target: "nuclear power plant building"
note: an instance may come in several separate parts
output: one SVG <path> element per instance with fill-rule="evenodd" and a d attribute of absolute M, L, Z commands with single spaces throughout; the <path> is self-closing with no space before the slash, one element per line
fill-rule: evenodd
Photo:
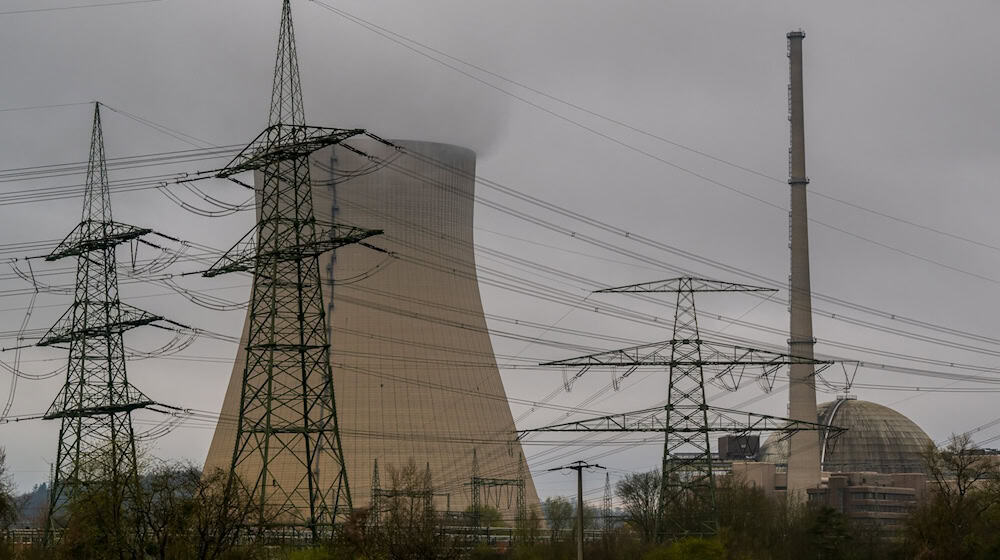
<path fill-rule="evenodd" d="M 471 482 L 475 454 L 479 477 L 524 480 L 525 505 L 537 508 L 537 494 L 514 435 L 514 423 L 495 358 L 482 307 L 475 264 L 473 229 L 476 153 L 454 145 L 414 141 L 393 141 L 402 151 L 370 138 L 347 140 L 349 147 L 333 146 L 314 153 L 311 159 L 312 191 L 316 220 L 384 230 L 384 234 L 368 240 L 371 246 L 349 245 L 321 257 L 336 405 L 353 507 L 367 507 L 371 502 L 373 468 L 378 461 L 381 489 L 390 488 L 391 472 L 413 462 L 422 474 L 429 466 L 438 510 L 462 511 L 472 505 Z M 241 345 L 206 462 L 206 469 L 229 469 L 237 433 L 232 419 L 239 414 L 241 382 L 245 361 Z M 496 504 L 506 520 L 514 520 L 516 502 L 506 496 Z M 337 468 L 320 464 L 320 470 Z"/>
<path fill-rule="evenodd" d="M 835 401 L 819 404 L 816 421 L 823 425 L 845 428 L 842 434 L 826 431 L 809 433 L 810 439 L 820 457 L 822 466 L 821 483 L 806 490 L 808 501 L 817 506 L 831 507 L 856 521 L 877 524 L 884 530 L 894 532 L 900 529 L 907 514 L 926 493 L 929 481 L 923 455 L 935 444 L 918 425 L 902 414 L 886 406 L 858 399 L 850 395 L 840 395 Z M 734 460 L 731 464 L 731 473 L 769 494 L 787 493 L 790 489 L 790 444 L 779 434 L 774 434 L 754 453 L 747 453 L 748 460 Z"/>

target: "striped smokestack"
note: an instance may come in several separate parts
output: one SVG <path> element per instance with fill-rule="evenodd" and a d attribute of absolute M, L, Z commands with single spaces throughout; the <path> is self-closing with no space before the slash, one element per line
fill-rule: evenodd
<path fill-rule="evenodd" d="M 800 30 L 787 33 L 790 70 L 789 101 L 790 139 L 789 183 L 791 194 L 789 235 L 790 239 L 791 265 L 789 288 L 790 294 L 790 324 L 789 351 L 790 355 L 813 360 L 815 341 L 813 337 L 809 257 L 807 201 L 807 179 L 805 163 L 803 93 L 802 42 L 806 34 Z M 818 486 L 820 479 L 820 459 L 816 432 L 802 431 L 791 435 L 787 472 L 788 495 L 794 499 L 805 500 L 807 488 Z M 790 365 L 789 405 L 788 416 L 792 419 L 811 422 L 817 422 L 817 408 L 814 373 L 814 366 L 810 364 Z"/>

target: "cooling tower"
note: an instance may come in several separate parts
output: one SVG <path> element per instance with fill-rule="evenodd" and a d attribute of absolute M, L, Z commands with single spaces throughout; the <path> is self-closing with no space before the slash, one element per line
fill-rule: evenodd
<path fill-rule="evenodd" d="M 373 466 L 377 459 L 382 489 L 390 487 L 390 471 L 413 461 L 421 472 L 429 465 L 439 510 L 463 511 L 473 503 L 470 487 L 475 452 L 480 477 L 517 479 L 522 451 L 513 438 L 514 424 L 492 348 L 482 308 L 476 272 L 473 239 L 475 152 L 461 147 L 427 142 L 399 141 L 402 153 L 372 139 L 351 140 L 346 143 L 374 159 L 337 145 L 319 151 L 311 157 L 315 219 L 384 230 L 385 234 L 368 240 L 383 251 L 357 245 L 343 247 L 322 257 L 336 405 L 354 508 L 370 505 Z M 233 455 L 236 428 L 230 420 L 238 415 L 244 356 L 238 355 L 205 467 L 228 469 Z M 498 496 L 495 488 L 481 498 L 513 520 L 516 491 Z M 524 481 L 526 506 L 536 508 L 539 500 L 529 474 Z"/>

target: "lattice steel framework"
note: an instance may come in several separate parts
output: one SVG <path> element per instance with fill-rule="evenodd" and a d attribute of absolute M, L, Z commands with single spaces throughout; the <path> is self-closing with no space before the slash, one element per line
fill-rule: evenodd
<path fill-rule="evenodd" d="M 780 431 L 788 434 L 805 430 L 831 429 L 818 424 L 709 406 L 705 394 L 706 370 L 710 373 L 710 380 L 719 381 L 729 389 L 736 390 L 747 368 L 759 370 L 758 379 L 767 391 L 773 386 L 773 376 L 782 366 L 804 363 L 827 366 L 831 363 L 749 348 L 709 342 L 700 339 L 694 295 L 699 292 L 766 292 L 770 289 L 689 277 L 606 289 L 601 293 L 632 293 L 663 292 L 677 294 L 672 340 L 668 341 L 546 363 L 541 365 L 591 368 L 596 367 L 623 367 L 664 366 L 669 369 L 667 405 L 639 411 L 559 424 L 522 432 L 550 431 L 647 432 L 664 432 L 660 504 L 661 536 L 666 538 L 692 534 L 714 534 L 718 528 L 710 437 L 713 432 L 746 433 L 765 431 Z"/>
<path fill-rule="evenodd" d="M 380 527 L 382 514 L 390 510 L 391 506 L 384 501 L 401 498 L 420 500 L 424 503 L 424 508 L 429 512 L 434 510 L 433 501 L 435 497 L 445 497 L 446 504 L 445 513 L 449 512 L 451 507 L 451 493 L 435 492 L 432 483 L 430 464 L 427 463 L 423 479 L 425 484 L 422 488 L 414 489 L 384 488 L 380 487 L 380 478 L 377 458 L 375 459 L 373 469 L 371 489 L 371 502 L 368 520 L 368 524 L 377 531 Z"/>
<path fill-rule="evenodd" d="M 77 259 L 76 280 L 73 304 L 36 344 L 40 346 L 69 347 L 66 381 L 45 415 L 44 419 L 59 419 L 61 423 L 56 458 L 53 470 L 45 538 L 50 540 L 52 530 L 61 524 L 61 513 L 68 501 L 92 484 L 99 482 L 114 493 L 114 507 L 121 509 L 136 504 L 139 490 L 134 433 L 131 420 L 131 411 L 156 404 L 130 383 L 127 379 L 123 332 L 162 318 L 119 302 L 115 247 L 152 231 L 113 221 L 112 216 L 99 104 L 95 104 L 81 223 L 44 259 L 50 262 L 71 256 Z M 124 533 L 111 538 L 129 538 Z"/>
<path fill-rule="evenodd" d="M 474 525 L 481 530 L 481 513 L 484 500 L 487 504 L 495 503 L 498 508 L 502 499 L 506 494 L 509 508 L 509 499 L 514 498 L 516 514 L 514 527 L 523 531 L 526 527 L 527 513 L 527 506 L 525 500 L 525 481 L 527 474 L 527 469 L 523 454 L 520 459 L 517 478 L 507 478 L 485 477 L 480 476 L 478 458 L 474 449 L 472 468 L 472 475 L 469 484 L 472 496 L 472 510 L 474 518 Z"/>
<path fill-rule="evenodd" d="M 382 490 L 380 486 L 380 478 L 377 457 L 374 461 L 373 472 L 371 486 L 370 511 L 367 521 L 368 525 L 376 531 L 380 529 L 381 515 L 383 509 L 381 501 L 382 494 Z"/>
<path fill-rule="evenodd" d="M 336 521 L 350 511 L 352 505 L 335 405 L 327 325 L 318 258 L 323 253 L 382 232 L 319 222 L 314 217 L 308 154 L 365 131 L 305 126 L 290 3 L 285 0 L 283 5 L 268 127 L 217 175 L 222 178 L 249 171 L 257 173 L 258 220 L 255 228 L 204 274 L 210 276 L 237 271 L 254 271 L 236 441 L 230 467 L 230 484 L 243 483 L 256 505 L 256 519 L 247 521 L 261 534 L 279 528 L 304 531 L 314 540 L 331 536 Z"/>
<path fill-rule="evenodd" d="M 603 523 L 603 527 L 605 531 L 609 531 L 614 528 L 613 517 L 613 494 L 610 479 L 610 473 L 606 473 L 602 507 Z"/>

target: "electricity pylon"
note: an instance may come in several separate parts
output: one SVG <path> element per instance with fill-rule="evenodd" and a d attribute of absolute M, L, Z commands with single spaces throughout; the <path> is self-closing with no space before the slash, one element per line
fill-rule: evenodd
<path fill-rule="evenodd" d="M 253 271 L 253 282 L 238 423 L 228 487 L 242 483 L 255 504 L 256 518 L 247 522 L 256 526 L 259 535 L 267 529 L 282 527 L 307 531 L 312 540 L 329 537 L 337 519 L 342 519 L 352 505 L 335 404 L 327 325 L 318 258 L 323 253 L 382 232 L 319 222 L 314 217 L 308 157 L 312 152 L 365 132 L 359 129 L 322 128 L 305 125 L 290 3 L 283 3 L 268 127 L 216 175 L 225 178 L 252 170 L 257 176 L 258 217 L 256 226 L 204 274 L 210 276 L 237 271 Z"/>
<path fill-rule="evenodd" d="M 604 518 L 603 527 L 606 533 L 613 529 L 614 525 L 613 520 L 613 497 L 612 488 L 610 480 L 610 473 L 606 473 L 602 510 L 602 514 Z"/>
<path fill-rule="evenodd" d="M 377 457 L 374 462 L 371 486 L 371 495 L 368 522 L 369 527 L 375 532 L 379 531 L 380 526 L 382 507 L 381 499 L 382 495 L 382 490 L 380 486 L 380 478 Z"/>
<path fill-rule="evenodd" d="M 773 386 L 773 375 L 783 366 L 803 363 L 817 365 L 819 372 L 831 363 L 750 348 L 706 341 L 700 337 L 694 295 L 699 292 L 765 292 L 771 289 L 688 277 L 606 289 L 598 293 L 635 293 L 664 292 L 677 294 L 672 340 L 546 363 L 540 365 L 589 368 L 600 367 L 667 367 L 669 371 L 667 398 L 665 406 L 521 431 L 521 435 L 539 431 L 600 432 L 664 432 L 659 508 L 660 538 L 714 534 L 718 528 L 710 434 L 721 432 L 744 434 L 767 431 L 781 432 L 786 436 L 799 431 L 827 430 L 832 434 L 840 433 L 838 428 L 807 422 L 710 406 L 705 395 L 706 369 L 712 379 L 735 391 L 748 369 L 759 370 L 758 379 L 767 391 Z"/>
<path fill-rule="evenodd" d="M 69 257 L 77 258 L 76 281 L 73 304 L 36 344 L 40 346 L 69 347 L 66 381 L 45 415 L 44 419 L 59 419 L 61 423 L 46 524 L 46 540 L 50 540 L 63 506 L 90 485 L 100 483 L 114 492 L 113 507 L 120 509 L 136 505 L 139 490 L 134 433 L 131 420 L 131 411 L 156 404 L 127 380 L 123 333 L 127 330 L 154 322 L 163 318 L 119 302 L 115 246 L 136 239 L 152 231 L 113 221 L 112 217 L 99 104 L 95 104 L 83 210 L 81 222 L 44 260 L 51 261 Z"/>

